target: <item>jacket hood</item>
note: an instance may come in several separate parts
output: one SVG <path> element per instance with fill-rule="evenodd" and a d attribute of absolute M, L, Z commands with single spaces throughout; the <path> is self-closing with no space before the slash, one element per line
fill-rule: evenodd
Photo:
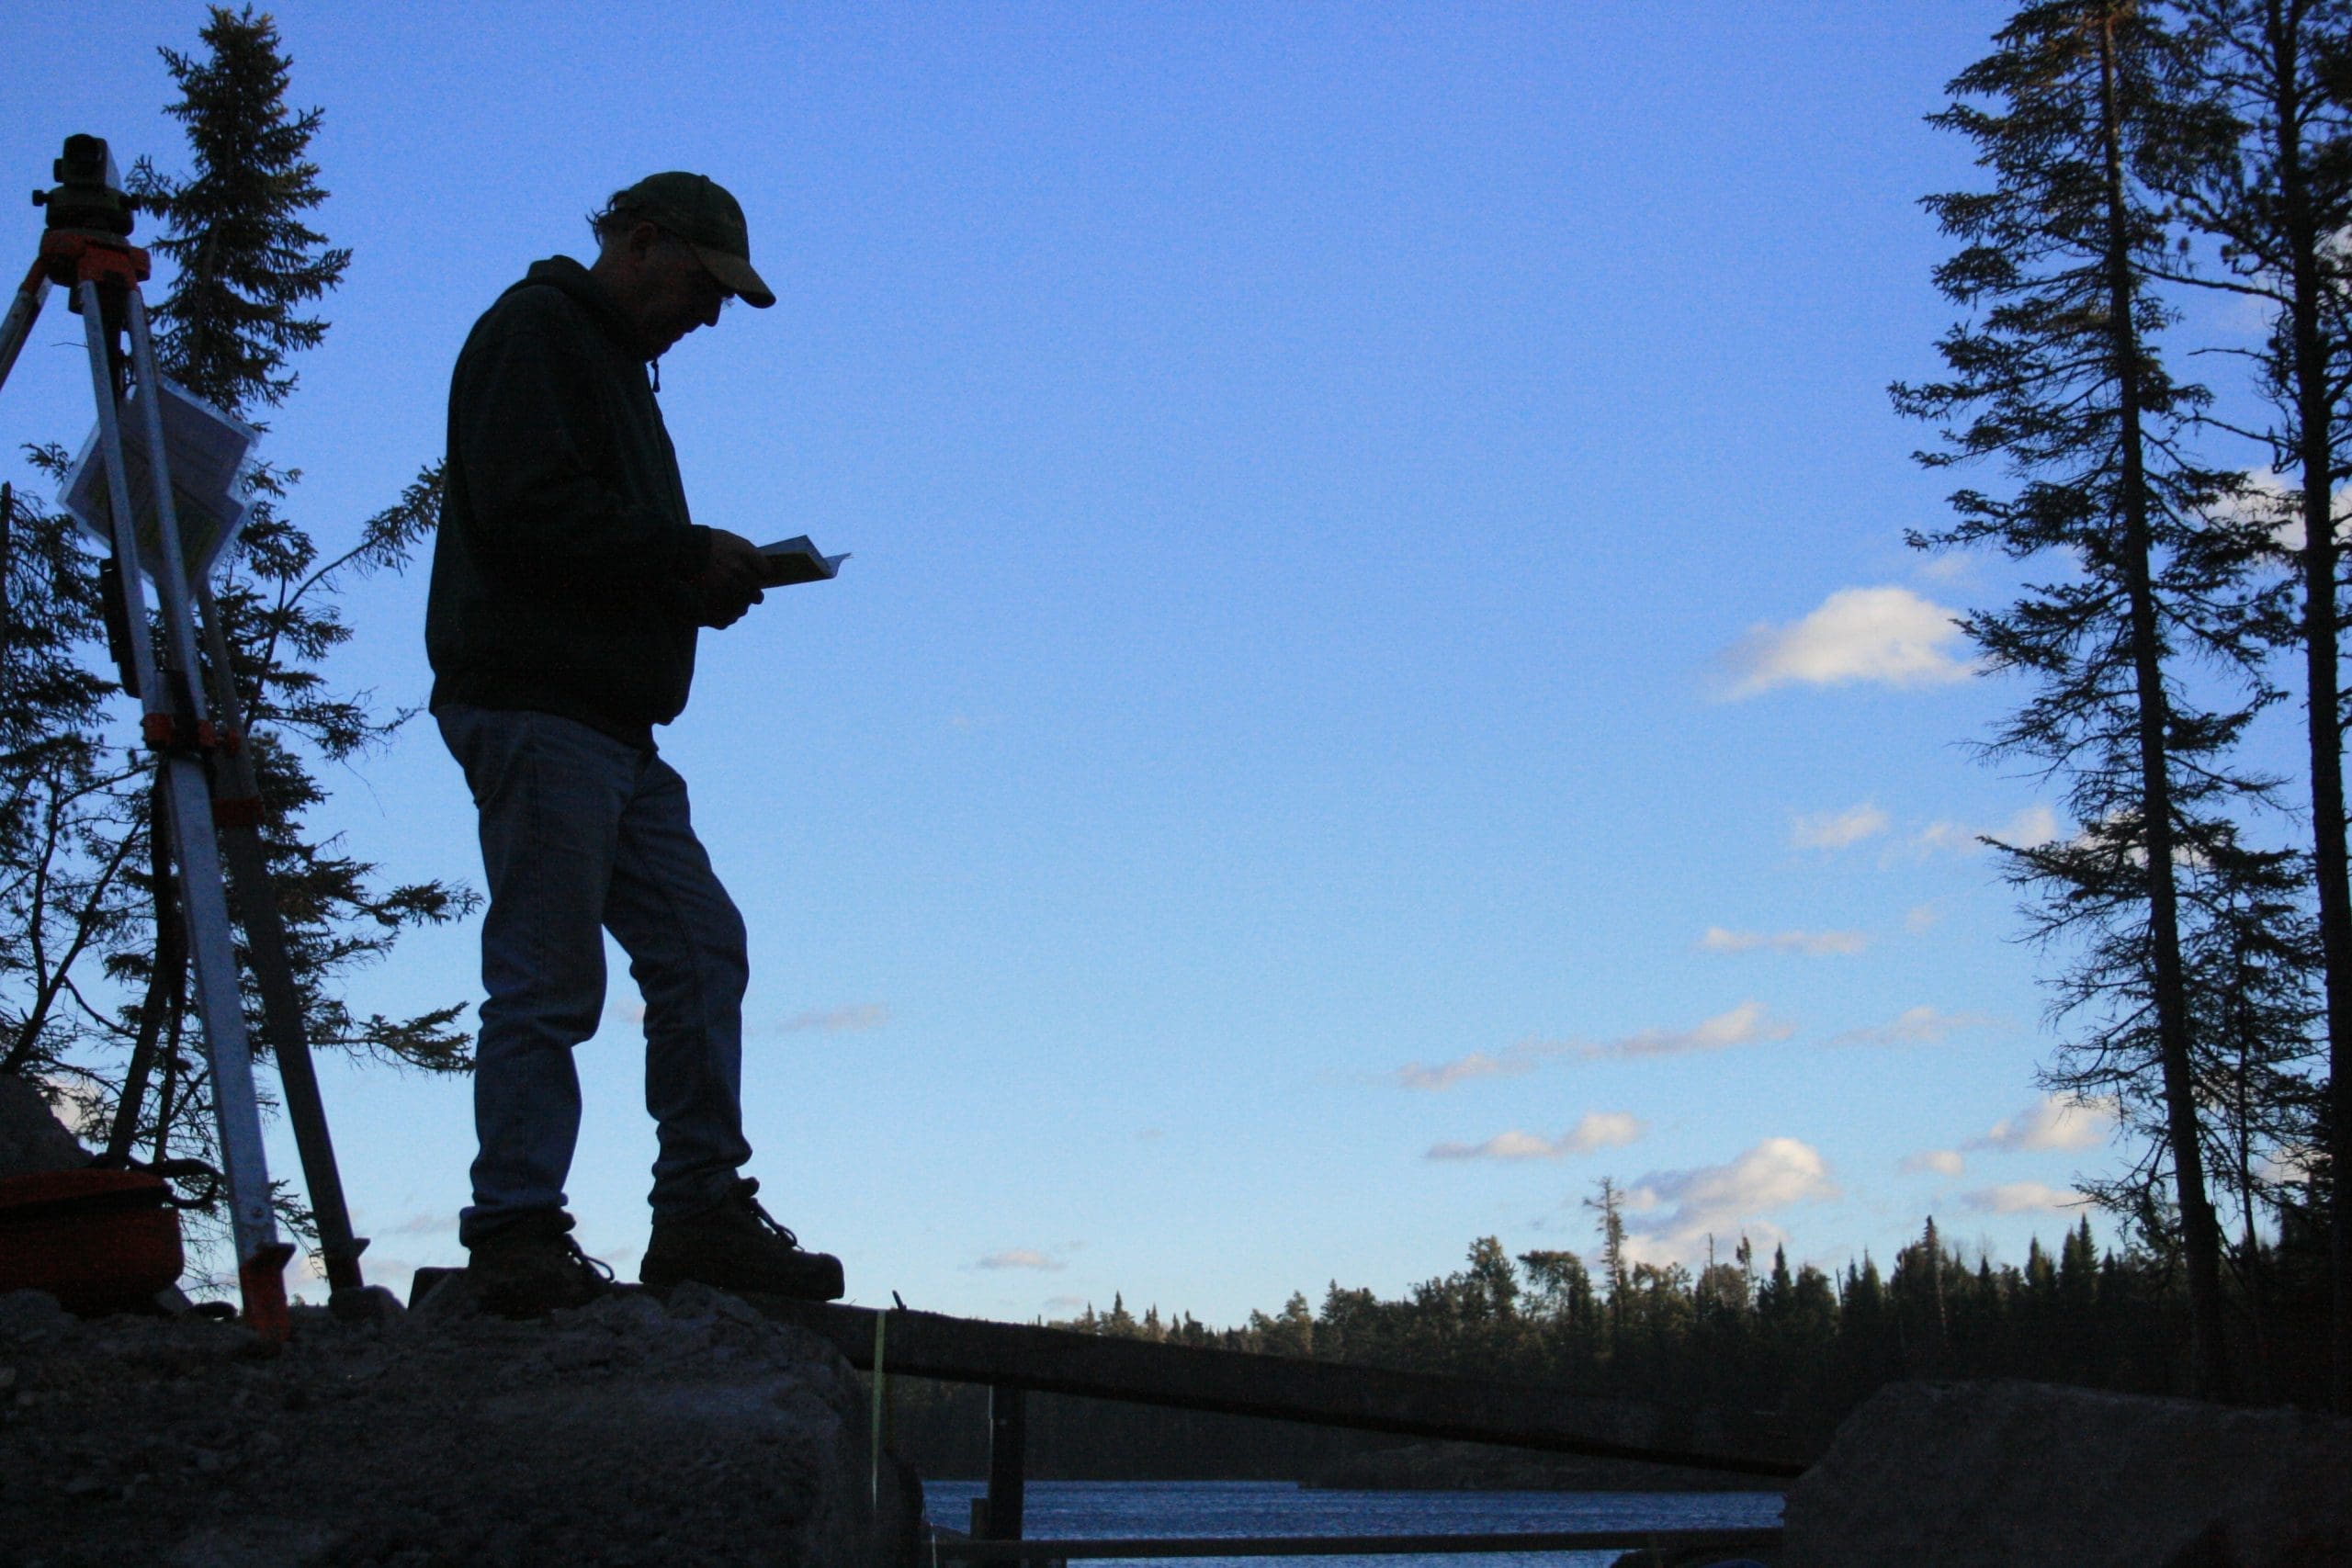
<path fill-rule="evenodd" d="M 570 256 L 560 255 L 533 262 L 524 277 L 503 292 L 502 299 L 523 288 L 538 286 L 552 286 L 578 302 L 586 313 L 634 359 L 644 358 L 634 344 L 632 330 L 587 268 Z"/>

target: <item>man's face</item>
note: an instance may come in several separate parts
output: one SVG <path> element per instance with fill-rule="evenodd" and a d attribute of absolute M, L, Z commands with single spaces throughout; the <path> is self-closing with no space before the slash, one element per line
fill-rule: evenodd
<path fill-rule="evenodd" d="M 715 326 L 731 294 L 711 275 L 689 243 L 662 232 L 645 254 L 644 289 L 637 317 L 650 358 L 657 358 L 697 327 Z"/>

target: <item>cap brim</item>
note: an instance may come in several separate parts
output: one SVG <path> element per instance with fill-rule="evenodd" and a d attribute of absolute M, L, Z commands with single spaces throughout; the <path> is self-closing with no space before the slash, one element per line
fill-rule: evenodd
<path fill-rule="evenodd" d="M 776 298 L 746 259 L 711 247 L 695 244 L 693 248 L 709 273 L 734 295 L 755 308 L 764 309 L 774 305 Z"/>

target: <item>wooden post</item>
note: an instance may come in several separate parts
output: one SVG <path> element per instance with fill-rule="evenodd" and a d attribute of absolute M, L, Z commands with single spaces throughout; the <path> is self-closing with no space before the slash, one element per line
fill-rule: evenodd
<path fill-rule="evenodd" d="M 996 1383 L 990 1387 L 989 1484 L 985 1524 L 987 1540 L 1013 1540 L 1023 1539 L 1025 1472 L 1025 1394 L 1020 1387 Z"/>

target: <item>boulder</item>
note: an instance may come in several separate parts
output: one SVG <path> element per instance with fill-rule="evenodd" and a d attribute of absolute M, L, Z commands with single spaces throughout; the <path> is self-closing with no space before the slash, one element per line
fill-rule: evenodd
<path fill-rule="evenodd" d="M 0 1073 L 0 1178 L 75 1168 L 89 1165 L 93 1156 L 55 1116 L 40 1086 L 15 1073 Z"/>
<path fill-rule="evenodd" d="M 2352 1562 L 2352 1421 L 2284 1409 L 2249 1409 L 2009 1381 L 1896 1384 L 1882 1390 L 1842 1425 L 1825 1458 L 1791 1488 L 1785 1509 L 1786 1568 L 1921 1568 L 2066 1563 L 2073 1568 L 2301 1568 Z"/>
<path fill-rule="evenodd" d="M 876 1466 L 859 1381 L 832 1348 L 721 1292 L 686 1285 L 663 1301 L 636 1290 L 538 1322 L 510 1322 L 469 1311 L 460 1292 L 417 1313 L 352 1321 L 298 1306 L 292 1339 L 271 1347 L 238 1326 L 194 1319 L 119 1317 L 77 1323 L 30 1292 L 0 1300 L 0 1398 L 14 1405 L 0 1425 L 0 1563 L 70 1568 L 137 1562 L 202 1568 L 458 1564 L 846 1565 L 913 1562 L 921 1484 L 886 1454 Z"/>

